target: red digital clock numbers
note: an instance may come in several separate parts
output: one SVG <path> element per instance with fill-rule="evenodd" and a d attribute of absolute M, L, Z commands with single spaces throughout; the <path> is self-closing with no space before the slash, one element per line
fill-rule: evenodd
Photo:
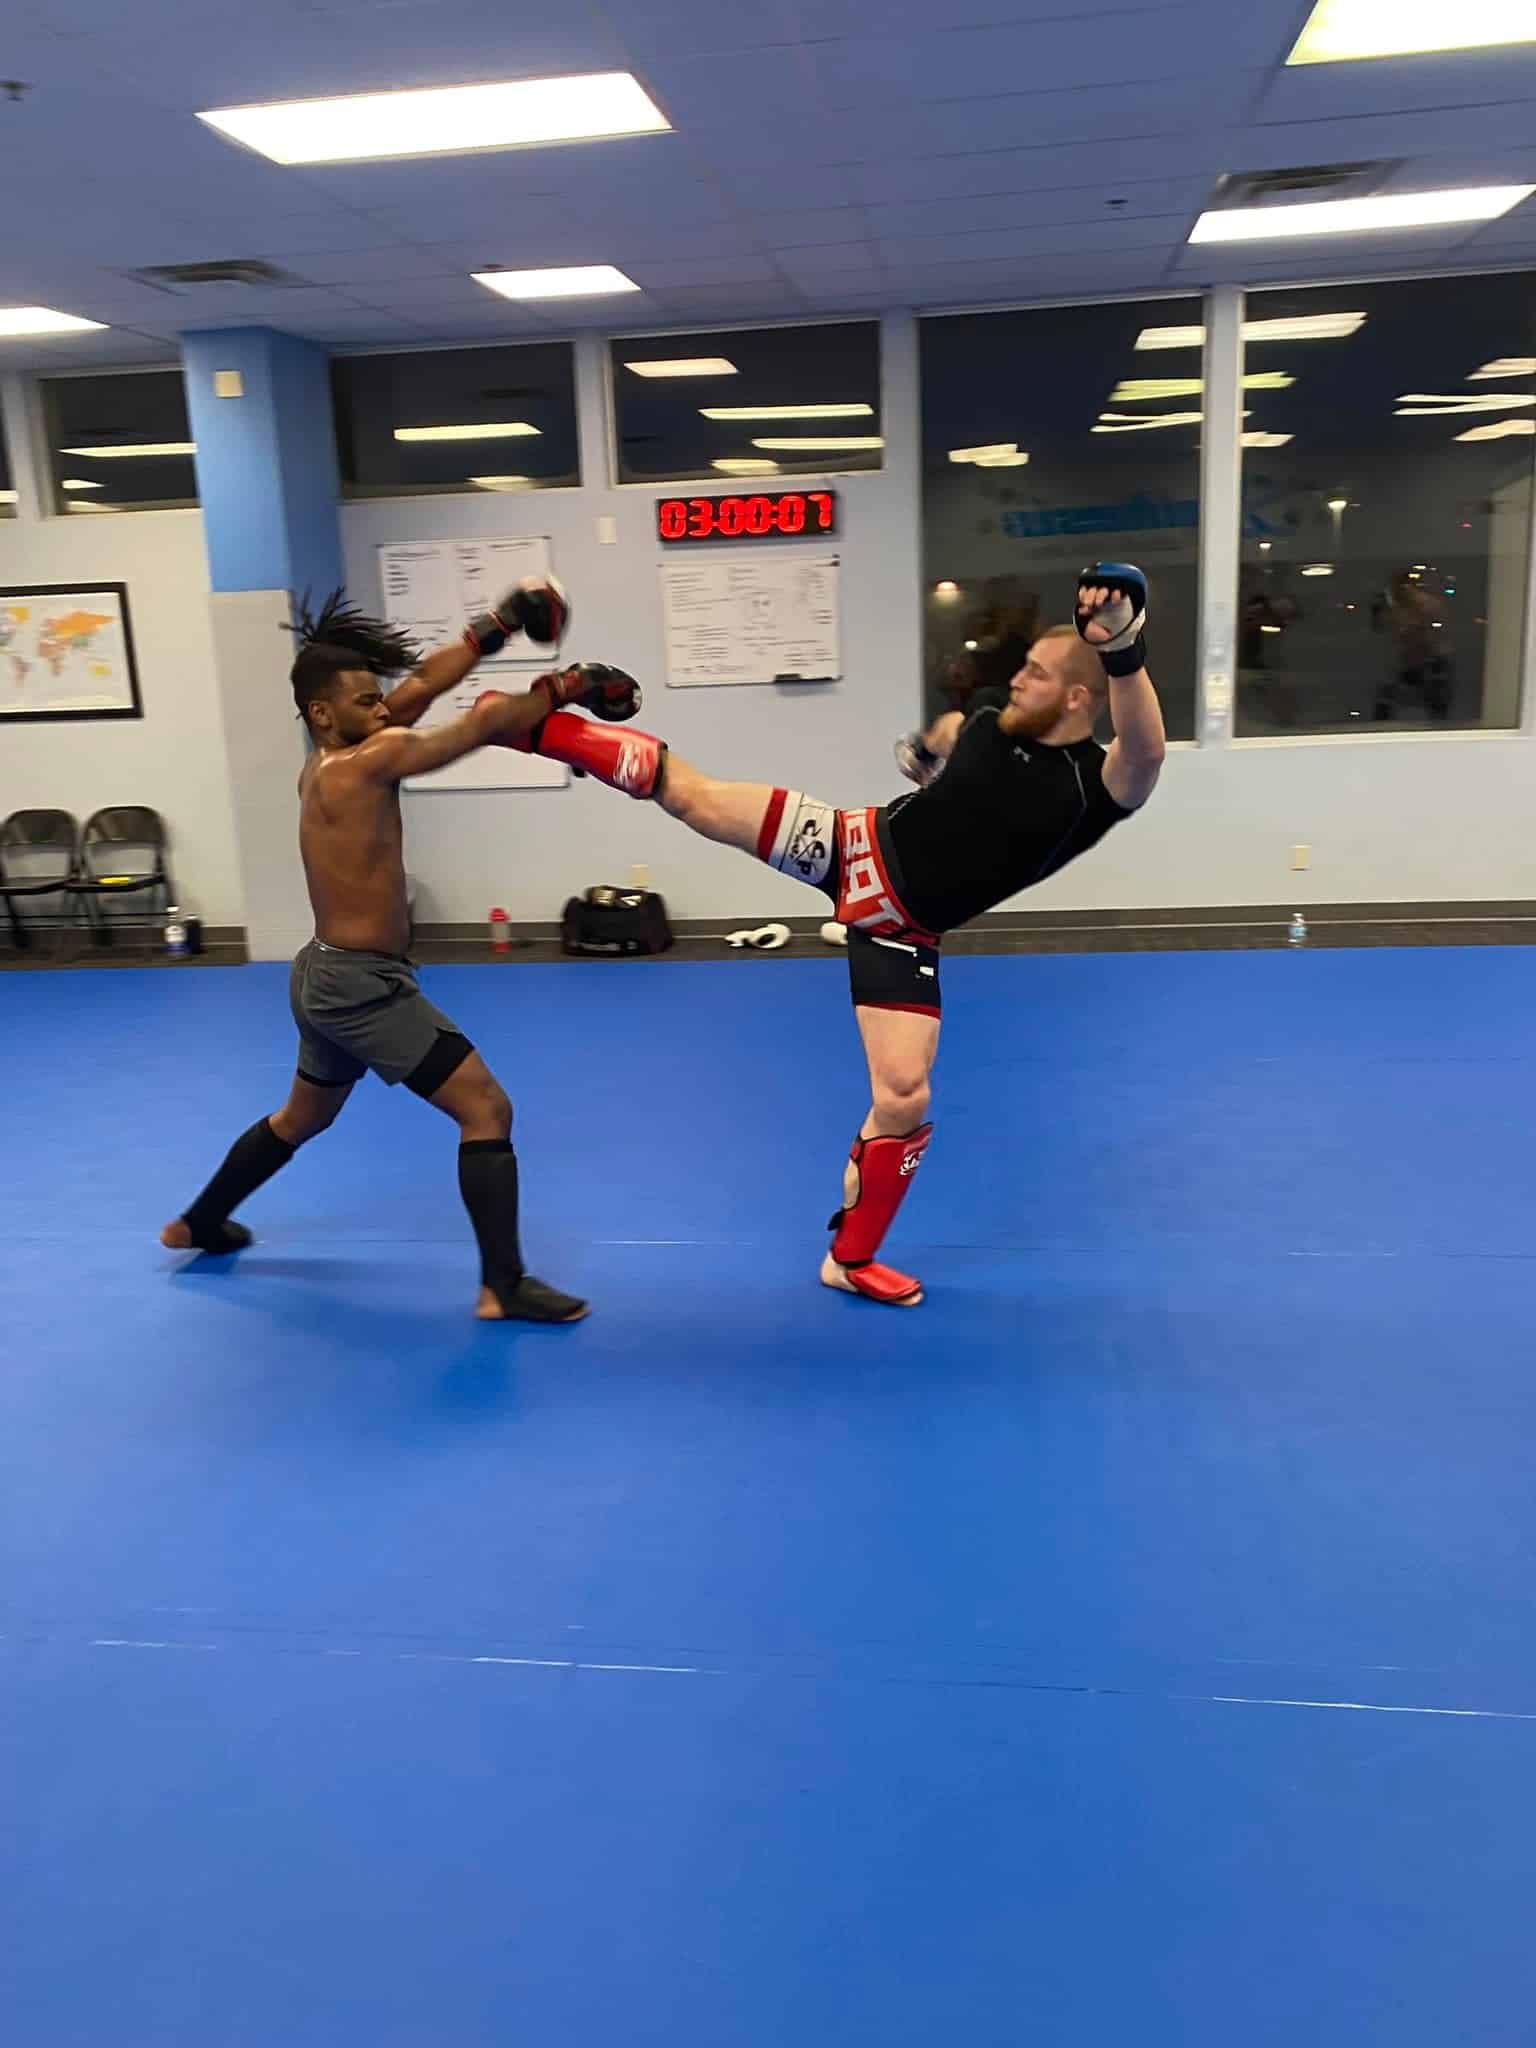
<path fill-rule="evenodd" d="M 826 490 L 663 498 L 657 505 L 658 537 L 664 544 L 768 539 L 784 537 L 827 537 L 837 533 L 837 493 Z"/>

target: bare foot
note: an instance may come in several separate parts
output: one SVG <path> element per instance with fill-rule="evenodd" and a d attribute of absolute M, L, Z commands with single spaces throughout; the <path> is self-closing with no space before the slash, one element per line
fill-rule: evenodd
<path fill-rule="evenodd" d="M 589 1314 L 589 1305 L 581 1299 L 563 1293 L 530 1276 L 526 1276 L 504 1300 L 489 1286 L 482 1286 L 477 1300 L 476 1315 L 478 1319 L 494 1321 L 513 1320 L 560 1324 L 577 1322 Z"/>
<path fill-rule="evenodd" d="M 182 1251 L 193 1249 L 190 1230 L 184 1219 L 179 1217 L 166 1225 L 161 1231 L 159 1241 L 165 1248 Z"/>

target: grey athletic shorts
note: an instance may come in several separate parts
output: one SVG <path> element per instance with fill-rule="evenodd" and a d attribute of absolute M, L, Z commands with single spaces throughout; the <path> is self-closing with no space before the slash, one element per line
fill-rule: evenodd
<path fill-rule="evenodd" d="M 397 956 L 332 948 L 315 939 L 305 946 L 294 959 L 290 979 L 291 1007 L 300 1038 L 299 1077 L 321 1086 L 345 1086 L 358 1080 L 370 1069 L 389 1085 L 404 1083 L 425 1097 L 435 1093 L 473 1048 L 448 1018 L 421 994 L 410 962 Z"/>

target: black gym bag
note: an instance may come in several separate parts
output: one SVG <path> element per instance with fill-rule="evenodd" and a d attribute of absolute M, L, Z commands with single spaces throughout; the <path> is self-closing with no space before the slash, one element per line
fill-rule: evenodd
<path fill-rule="evenodd" d="M 670 948 L 674 941 L 663 899 L 653 891 L 599 885 L 588 889 L 583 896 L 567 900 L 561 922 L 561 951 L 571 955 L 622 956 L 657 954 Z"/>

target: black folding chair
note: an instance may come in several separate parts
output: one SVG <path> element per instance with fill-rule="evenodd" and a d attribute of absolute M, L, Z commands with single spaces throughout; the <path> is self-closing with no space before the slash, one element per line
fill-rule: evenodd
<path fill-rule="evenodd" d="M 4 898 L 13 943 L 19 950 L 31 946 L 31 933 L 18 912 L 17 900 L 58 895 L 61 909 L 76 890 L 79 829 L 75 818 L 65 810 L 33 808 L 15 811 L 0 824 L 0 893 Z"/>
<path fill-rule="evenodd" d="M 167 832 L 158 812 L 144 806 L 115 806 L 96 811 L 81 829 L 74 891 L 84 904 L 94 934 L 100 942 L 111 942 L 113 917 L 103 912 L 109 899 L 149 895 L 151 914 L 163 919 L 171 903 L 171 880 L 166 856 Z M 130 864 L 131 854 L 139 858 Z"/>

